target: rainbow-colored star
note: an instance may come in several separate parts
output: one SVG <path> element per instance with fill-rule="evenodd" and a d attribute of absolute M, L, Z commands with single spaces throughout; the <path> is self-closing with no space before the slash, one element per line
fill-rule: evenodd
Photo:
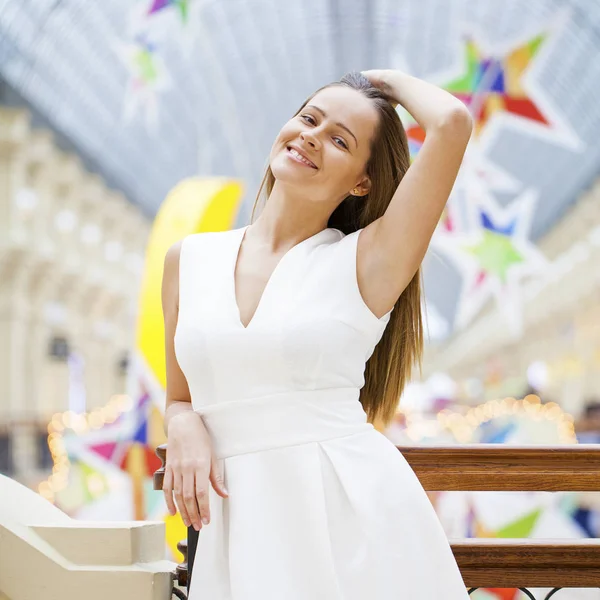
<path fill-rule="evenodd" d="M 549 127 L 549 122 L 533 101 L 527 95 L 522 84 L 523 75 L 532 62 L 546 38 L 545 34 L 537 36 L 502 56 L 491 56 L 482 51 L 473 39 L 468 39 L 465 43 L 465 67 L 462 75 L 441 86 L 459 99 L 469 108 L 474 119 L 474 136 L 478 137 L 493 114 L 502 111 Z M 415 157 L 422 145 L 426 134 L 416 123 L 410 123 L 407 128 L 411 158 Z"/>
<path fill-rule="evenodd" d="M 133 79 L 136 86 L 140 86 L 144 85 L 151 86 L 156 82 L 159 76 L 158 68 L 156 60 L 156 49 L 154 45 L 146 41 L 140 41 L 132 54 L 132 62 L 131 67 Z"/>
<path fill-rule="evenodd" d="M 500 207 L 493 198 L 482 189 L 480 198 L 469 210 L 468 226 L 463 230 L 435 236 L 431 243 L 449 257 L 460 273 L 463 283 L 454 324 L 459 328 L 468 324 L 490 298 L 495 298 L 497 305 L 515 334 L 520 333 L 522 308 L 520 297 L 521 281 L 532 275 L 539 274 L 547 263 L 536 246 L 530 241 L 529 236 L 537 194 L 532 190 L 525 191 L 506 207 Z"/>
<path fill-rule="evenodd" d="M 476 279 L 476 285 L 481 285 L 487 276 L 493 276 L 498 278 L 502 285 L 506 284 L 508 271 L 515 265 L 523 262 L 524 258 L 522 254 L 516 247 L 512 240 L 517 222 L 513 221 L 506 225 L 500 226 L 494 222 L 488 213 L 480 208 L 481 229 L 481 239 L 473 244 L 465 246 L 465 251 L 474 256 L 480 265 L 481 269 Z"/>
<path fill-rule="evenodd" d="M 189 16 L 190 0 L 152 0 L 147 14 L 152 15 L 168 8 L 175 8 L 179 10 L 181 19 L 184 24 L 188 22 Z"/>

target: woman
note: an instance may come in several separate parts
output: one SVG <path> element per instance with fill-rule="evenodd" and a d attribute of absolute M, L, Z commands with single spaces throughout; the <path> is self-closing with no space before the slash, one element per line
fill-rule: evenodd
<path fill-rule="evenodd" d="M 463 600 L 469 598 L 440 523 L 427 496 L 404 457 L 371 423 L 389 423 L 414 363 L 420 360 L 422 345 L 419 267 L 456 177 L 473 125 L 465 106 L 445 91 L 399 71 L 375 70 L 349 75 L 315 93 L 280 131 L 272 147 L 269 166 L 260 191 L 266 190 L 267 202 L 254 224 L 231 231 L 195 234 L 170 247 L 164 263 L 163 300 L 166 340 L 168 453 L 164 483 L 165 499 L 172 515 L 179 509 L 185 525 L 199 532 L 190 597 L 194 600 Z M 425 141 L 411 168 L 406 136 L 393 104 L 401 103 L 427 132 Z"/>

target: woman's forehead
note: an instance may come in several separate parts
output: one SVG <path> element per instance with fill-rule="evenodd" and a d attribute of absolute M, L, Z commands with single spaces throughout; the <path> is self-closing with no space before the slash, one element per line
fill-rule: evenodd
<path fill-rule="evenodd" d="M 376 107 L 372 101 L 356 90 L 339 86 L 333 86 L 320 91 L 307 103 L 324 111 L 329 119 L 341 122 L 353 131 L 357 137 L 371 137 L 378 121 L 378 115 Z"/>

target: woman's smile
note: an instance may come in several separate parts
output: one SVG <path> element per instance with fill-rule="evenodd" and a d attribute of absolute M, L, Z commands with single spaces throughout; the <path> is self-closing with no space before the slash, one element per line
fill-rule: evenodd
<path fill-rule="evenodd" d="M 289 158 L 298 163 L 302 165 L 310 168 L 317 169 L 317 166 L 305 156 L 294 147 L 292 146 L 287 146 L 286 150 L 286 154 Z"/>

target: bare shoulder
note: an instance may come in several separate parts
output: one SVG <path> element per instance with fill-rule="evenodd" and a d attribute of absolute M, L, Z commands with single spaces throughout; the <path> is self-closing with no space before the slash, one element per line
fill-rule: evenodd
<path fill-rule="evenodd" d="M 183 240 L 179 240 L 170 246 L 166 253 L 164 263 L 165 275 L 168 271 L 169 274 L 174 271 L 177 272 L 179 264 Z"/>
<path fill-rule="evenodd" d="M 179 240 L 170 246 L 165 255 L 162 282 L 162 296 L 163 308 L 172 307 L 177 307 L 179 300 L 178 296 L 179 286 L 179 269 L 181 250 L 183 244 L 183 240 Z"/>

